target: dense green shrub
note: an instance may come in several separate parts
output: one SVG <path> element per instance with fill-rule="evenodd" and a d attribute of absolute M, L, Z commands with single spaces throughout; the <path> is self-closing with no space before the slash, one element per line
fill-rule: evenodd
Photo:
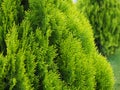
<path fill-rule="evenodd" d="M 79 15 L 79 13 L 76 8 L 76 7 L 73 6 L 72 8 L 71 5 L 64 2 L 59 8 L 59 9 L 63 11 L 66 16 L 67 22 L 66 21 L 67 27 L 68 29 L 69 27 L 69 31 L 73 33 L 73 36 L 81 40 L 82 46 L 83 47 L 86 54 L 88 53 L 89 54 L 95 52 L 96 52 L 96 50 L 94 42 L 93 33 L 90 25 L 88 21 L 81 12 Z"/>
<path fill-rule="evenodd" d="M 95 77 L 96 83 L 95 88 L 98 90 L 113 90 L 114 80 L 113 76 L 113 72 L 111 71 L 111 67 L 104 57 L 95 53 L 96 51 L 96 49 L 93 40 L 94 42 L 92 31 L 88 21 L 85 18 L 82 14 L 78 14 L 77 10 L 75 13 L 75 7 L 73 12 L 73 8 L 70 8 L 70 7 L 66 9 L 69 9 L 64 11 L 69 11 L 66 14 L 69 21 L 67 24 L 68 25 L 69 25 L 70 30 L 73 34 L 76 37 L 80 39 L 82 46 L 83 51 L 84 49 L 84 53 L 86 53 L 88 58 L 89 58 L 90 62 L 88 63 L 92 62 L 91 57 L 94 61 L 93 62 L 96 68 Z M 85 88 L 84 86 L 85 89 L 83 90 L 93 90 L 90 87 L 88 88 L 89 87 Z M 88 77 L 90 74 L 91 73 L 87 73 Z M 67 7 L 67 5 L 63 6 L 66 7 Z M 91 66 L 92 70 L 95 70 L 92 68 Z M 86 82 L 88 81 L 86 80 L 85 80 Z M 79 89 L 82 90 L 82 88 Z M 88 83 L 91 84 L 93 83 Z M 79 21 L 78 19 L 79 17 Z M 90 58 L 89 56 L 90 54 Z M 79 69 L 78 71 L 80 71 Z M 109 74 L 108 72 L 109 70 Z M 94 73 L 93 71 L 92 73 Z M 104 71 L 104 75 L 103 73 Z M 75 19 L 72 19 L 73 18 Z M 73 23 L 70 23 L 71 22 Z M 103 77 L 105 78 L 102 78 Z"/>
<path fill-rule="evenodd" d="M 95 64 L 96 70 L 96 78 L 95 76 L 96 80 L 96 90 L 114 90 L 113 86 L 114 84 L 114 80 L 113 82 L 114 78 L 111 76 L 113 76 L 113 72 L 111 70 L 111 66 L 110 65 L 103 56 L 99 55 L 94 55 Z"/>
<path fill-rule="evenodd" d="M 114 53 L 117 47 L 118 48 L 120 46 L 120 42 L 119 44 L 120 38 L 120 19 L 119 21 L 120 17 L 120 4 L 119 0 L 99 0 L 101 1 L 97 0 L 78 0 L 77 6 L 79 9 L 79 11 L 84 13 L 89 20 L 91 25 L 92 25 L 94 33 L 95 41 L 97 46 L 99 50 L 102 54 L 107 56 Z"/>
<path fill-rule="evenodd" d="M 6 46 L 3 45 L 3 43 L 0 43 L 1 47 L 3 46 L 6 50 L 0 49 L 0 74 L 1 72 L 0 79 L 0 89 L 2 90 L 6 89 L 7 90 L 97 90 L 95 89 L 105 90 L 109 87 L 109 90 L 113 87 L 114 83 L 113 75 L 111 67 L 106 60 L 99 55 L 95 47 L 93 35 L 91 27 L 87 19 L 81 14 L 77 11 L 76 7 L 72 4 L 70 0 L 29 0 L 28 11 L 25 7 L 21 6 L 22 1 L 16 4 L 17 1 L 7 0 L 3 0 L 2 5 L 6 5 L 14 3 L 13 7 L 9 13 L 4 13 L 9 11 L 8 7 L 1 8 L 3 14 L 0 25 L 2 31 L 0 33 L 1 37 L 0 40 L 3 40 Z M 18 20 L 20 12 L 21 12 L 22 17 L 20 21 Z M 102 74 L 106 76 L 102 77 Z M 108 68 L 105 70 L 106 66 Z M 3 31 L 5 32 L 3 35 Z M 106 83 L 108 84 L 101 84 Z"/>

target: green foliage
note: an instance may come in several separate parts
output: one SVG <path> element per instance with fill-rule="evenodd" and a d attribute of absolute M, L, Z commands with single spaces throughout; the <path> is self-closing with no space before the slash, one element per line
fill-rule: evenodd
<path fill-rule="evenodd" d="M 6 58 L 3 57 L 3 55 L 0 55 L 0 89 L 4 90 L 4 88 L 6 84 L 7 83 L 3 82 L 6 74 L 6 66 L 7 62 Z"/>
<path fill-rule="evenodd" d="M 94 55 L 95 62 L 96 72 L 96 90 L 113 90 L 114 88 L 113 89 L 114 85 L 113 87 L 114 84 L 114 80 L 113 82 L 114 78 L 111 76 L 113 76 L 113 72 L 110 65 L 103 56 L 99 55 Z"/>
<path fill-rule="evenodd" d="M 8 74 L 5 76 L 8 78 L 6 78 L 8 81 L 8 87 L 7 85 L 6 89 L 10 88 L 8 89 L 12 90 L 16 89 L 21 90 L 32 90 L 30 83 L 30 81 L 28 77 L 27 77 L 25 65 L 25 61 L 26 55 L 25 57 L 25 52 L 19 48 L 20 43 L 19 43 L 17 30 L 17 26 L 13 26 L 12 28 L 7 34 L 6 42 L 7 46 L 7 56 L 6 56 L 8 61 L 8 65 L 7 63 L 8 69 L 7 67 Z M 35 64 L 33 63 L 32 63 L 33 65 Z"/>
<path fill-rule="evenodd" d="M 63 80 L 68 84 L 66 85 L 71 86 L 71 90 L 94 90 L 95 82 L 95 77 L 94 79 L 95 74 L 94 67 L 93 69 L 92 63 L 89 62 L 88 59 L 88 57 L 87 59 L 84 52 L 83 52 L 81 43 L 77 39 L 73 38 L 73 36 L 68 34 L 68 37 L 61 42 L 60 47 L 60 56 L 58 58 L 58 64 Z M 89 67 L 86 66 L 90 65 L 89 66 Z M 92 59 L 91 61 L 92 62 Z"/>
<path fill-rule="evenodd" d="M 21 5 L 20 7 L 20 0 L 15 1 L 13 0 L 12 1 L 8 0 L 3 0 L 2 2 L 1 0 L 0 9 L 0 43 L 2 43 L 0 46 L 0 52 L 3 52 L 5 56 L 7 51 L 6 50 L 6 45 L 5 41 L 6 35 L 7 34 L 9 29 L 12 28 L 13 24 L 13 23 L 17 24 L 21 23 L 19 22 L 22 21 L 23 17 L 23 9 Z"/>
<path fill-rule="evenodd" d="M 80 12 L 84 13 L 89 20 L 91 25 L 92 25 L 94 33 L 95 39 L 96 44 L 99 50 L 99 52 L 100 52 L 104 55 L 109 56 L 109 55 L 114 53 L 117 47 L 118 48 L 120 46 L 120 42 L 119 44 L 120 38 L 120 24 L 119 26 L 120 22 L 119 20 L 120 18 L 120 4 L 119 0 L 99 0 L 101 1 L 95 0 L 78 0 L 77 7 L 78 7 Z"/>
<path fill-rule="evenodd" d="M 70 0 L 40 0 L 42 1 L 36 0 L 29 0 L 29 7 L 28 11 L 24 6 L 24 11 L 22 11 L 24 4 L 21 5 L 22 1 L 18 1 L 20 3 L 16 5 L 17 1 L 8 0 L 4 0 L 2 3 L 2 11 L 1 13 L 5 16 L 2 16 L 0 28 L 0 43 L 2 49 L 3 41 L 4 41 L 6 45 L 5 49 L 7 50 L 5 55 L 1 48 L 0 60 L 0 89 L 5 90 L 3 89 L 10 90 L 95 90 L 99 88 L 101 90 L 105 90 L 108 88 L 112 88 L 114 80 L 112 71 L 111 67 L 105 59 L 99 56 L 98 52 L 96 50 L 92 30 L 90 25 L 86 18 L 82 14 L 77 11 L 76 7 L 72 4 Z M 8 11 L 8 7 L 4 7 L 9 4 L 12 5 L 13 2 L 15 4 L 10 8 L 11 12 Z M 20 12 L 24 12 L 20 16 L 25 17 L 18 21 L 19 16 Z M 4 30 L 5 34 L 2 34 Z M 102 74 L 106 76 L 102 77 Z M 102 84 L 106 82 L 108 84 Z M 106 66 L 108 68 L 105 70 Z"/>
<path fill-rule="evenodd" d="M 83 14 L 78 12 L 76 8 L 76 7 L 73 6 L 72 8 L 71 5 L 72 4 L 62 3 L 60 7 L 59 6 L 60 10 L 61 10 L 65 13 L 67 21 L 66 23 L 67 27 L 68 29 L 69 27 L 69 31 L 73 33 L 73 36 L 79 39 L 80 39 L 81 43 L 82 43 L 82 47 L 83 47 L 86 54 L 89 53 L 89 54 L 95 52 L 96 52 L 96 50 L 94 42 L 93 33 L 90 25 L 88 21 L 84 16 Z"/>

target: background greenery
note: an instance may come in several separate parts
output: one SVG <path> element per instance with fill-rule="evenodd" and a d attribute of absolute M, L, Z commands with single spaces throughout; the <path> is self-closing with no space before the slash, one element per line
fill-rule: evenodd
<path fill-rule="evenodd" d="M 89 19 L 90 23 L 92 26 L 94 34 L 95 40 L 95 42 L 99 51 L 102 55 L 109 56 L 110 54 L 114 54 L 115 50 L 120 46 L 120 1 L 118 0 L 78 0 L 77 5 L 78 8 L 80 12 L 83 12 L 88 19 Z"/>
<path fill-rule="evenodd" d="M 115 90 L 119 90 L 120 88 L 120 49 L 118 49 L 114 55 L 112 55 L 108 58 L 113 68 L 115 77 Z"/>

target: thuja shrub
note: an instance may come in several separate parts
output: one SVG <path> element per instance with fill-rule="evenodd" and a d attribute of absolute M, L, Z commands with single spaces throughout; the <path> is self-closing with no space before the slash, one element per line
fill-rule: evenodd
<path fill-rule="evenodd" d="M 1 34 L 5 38 L 1 38 L 4 42 L 6 46 L 6 54 L 1 48 L 0 61 L 0 89 L 5 90 L 63 90 L 97 90 L 95 89 L 105 90 L 108 88 L 110 90 L 113 86 L 114 81 L 111 67 L 107 61 L 103 58 L 99 57 L 99 55 L 95 47 L 93 35 L 91 27 L 87 19 L 81 14 L 77 10 L 70 0 L 29 0 L 29 4 L 27 1 L 27 9 L 21 5 L 22 1 L 19 1 L 19 3 L 16 3 L 11 0 L 7 0 L 3 0 L 2 5 L 7 5 L 13 2 L 14 6 L 13 5 L 10 13 L 5 13 L 9 11 L 7 7 L 2 8 L 2 14 L 7 16 L 2 16 L 3 20 L 2 21 L 1 28 L 6 34 Z M 22 16 L 23 18 L 18 22 L 18 14 L 13 11 L 19 12 L 19 10 L 23 11 Z M 22 7 L 21 9 L 17 9 L 17 7 Z M 11 20 L 9 23 L 7 19 Z M 0 45 L 4 46 L 3 43 Z M 101 84 L 106 83 L 108 84 Z M 104 75 L 104 77 L 101 76 Z"/>
<path fill-rule="evenodd" d="M 75 12 L 75 9 L 77 8 L 73 7 L 69 8 L 71 7 L 69 5 L 64 3 L 64 5 L 63 2 L 61 7 L 59 8 L 66 11 L 62 11 L 65 12 L 67 17 L 69 21 L 67 24 L 68 26 L 69 24 L 69 28 L 72 33 L 73 33 L 74 37 L 78 37 L 76 38 L 80 39 L 84 53 L 86 53 L 88 58 L 89 58 L 89 59 L 91 63 L 93 59 L 93 64 L 94 62 L 93 66 L 94 64 L 96 69 L 95 79 L 97 84 L 96 83 L 95 88 L 98 90 L 100 89 L 103 90 L 101 89 L 105 90 L 105 88 L 109 90 L 112 90 L 113 88 L 114 82 L 113 73 L 111 67 L 104 57 L 98 54 L 95 54 L 96 50 L 94 42 L 93 34 L 91 28 L 91 27 L 88 21 L 83 15 L 82 12 L 80 15 L 77 11 L 77 9 Z M 105 73 L 103 74 L 105 77 L 105 78 L 100 78 L 102 77 L 102 75 L 103 71 Z M 106 81 L 106 85 L 102 84 L 102 80 L 105 84 Z M 86 90 L 89 89 L 87 90 L 91 90 L 90 88 L 86 88 L 88 89 L 84 89 Z M 72 12 L 67 12 L 67 11 L 71 11 Z M 89 74 L 87 73 L 89 77 L 90 73 Z M 101 82 L 101 86 L 99 86 L 100 84 Z M 102 68 L 103 68 L 105 69 L 99 69 Z M 107 79 L 106 77 L 110 77 L 108 78 Z M 100 65 L 100 68 L 98 66 Z M 106 72 L 110 71 L 109 72 L 109 73 Z M 73 8 L 74 8 L 74 12 L 73 9 Z M 92 67 L 91 68 L 94 70 Z M 93 83 L 88 83 L 91 84 Z M 92 73 L 94 73 L 93 71 Z M 65 9 L 68 9 L 66 10 Z M 83 26 L 84 25 L 86 26 Z M 92 60 L 91 59 L 92 57 Z"/>
<path fill-rule="evenodd" d="M 65 39 L 61 42 L 60 47 L 60 51 L 58 51 L 62 54 L 58 57 L 58 63 L 61 74 L 63 79 L 67 84 L 71 86 L 71 90 L 73 89 L 76 90 L 94 90 L 95 82 L 95 71 L 92 65 L 93 64 L 88 61 L 91 59 L 88 60 L 85 55 L 83 51 L 81 43 L 75 38 L 74 39 L 72 35 L 68 35 L 70 36 L 66 38 L 68 39 Z M 89 67 L 86 66 L 90 65 L 89 66 Z M 68 51 L 69 48 L 69 53 Z M 91 61 L 92 63 L 92 60 Z"/>
<path fill-rule="evenodd" d="M 94 58 L 95 62 L 94 60 L 95 64 L 94 64 L 96 68 L 96 78 L 95 76 L 96 80 L 96 90 L 114 90 L 113 86 L 114 88 L 113 84 L 114 86 L 114 80 L 113 82 L 114 78 L 115 77 L 111 77 L 113 76 L 113 71 L 111 71 L 111 68 L 110 63 L 107 62 L 105 57 L 101 56 L 103 55 L 98 55 L 94 54 Z"/>
<path fill-rule="evenodd" d="M 82 48 L 79 47 L 81 44 L 77 38 L 76 39 L 68 32 L 70 28 L 71 27 L 67 26 L 67 21 L 66 23 L 67 18 L 66 17 L 62 11 L 58 11 L 59 9 L 60 8 L 56 9 L 53 3 L 52 7 L 48 2 L 48 6 L 47 3 L 45 3 L 43 8 L 46 7 L 48 7 L 47 11 L 42 13 L 45 14 L 43 13 L 47 13 L 46 14 L 45 18 L 43 18 L 42 19 L 45 19 L 45 21 L 43 21 L 47 23 L 40 24 L 42 23 L 38 23 L 40 27 L 41 26 L 51 26 L 46 28 L 51 28 L 52 32 L 49 40 L 50 40 L 50 44 L 55 44 L 58 50 L 57 51 L 58 56 L 56 58 L 55 62 L 57 63 L 61 77 L 66 84 L 68 86 L 72 89 L 86 89 L 87 86 L 88 86 L 90 90 L 90 86 L 92 90 L 93 89 L 95 84 L 94 77 L 94 70 L 91 69 L 91 70 L 86 69 L 87 63 L 88 63 L 86 59 L 82 59 L 84 60 L 81 59 L 86 57 L 83 57 L 82 58 L 81 51 L 82 53 Z M 35 15 L 36 14 L 41 14 L 42 11 L 38 12 L 33 7 L 33 3 L 31 9 L 32 7 L 33 11 L 30 15 L 35 11 Z M 34 17 L 36 17 L 39 22 L 41 18 L 36 16 L 31 17 L 32 16 L 29 16 L 31 21 L 32 21 L 35 19 L 33 17 Z M 91 78 L 87 79 L 86 80 L 87 74 L 84 73 L 87 72 L 88 72 L 89 75 L 91 75 Z M 37 9 L 42 7 L 40 5 L 39 8 L 37 3 L 34 5 L 37 5 Z M 86 84 L 87 81 L 90 81 L 91 79 L 91 83 L 87 83 L 87 85 Z M 35 26 L 36 23 L 32 23 L 34 24 L 33 28 L 35 28 L 36 24 Z M 46 29 L 44 27 L 43 29 L 43 34 Z M 81 74 L 79 73 L 79 71 L 80 69 L 83 74 Z M 79 84 L 74 85 L 75 82 L 78 82 Z M 90 67 L 88 68 L 92 68 L 92 66 L 89 62 Z M 75 63 L 78 63 L 79 61 L 80 66 Z M 80 68 L 79 70 L 78 71 L 75 69 Z M 85 64 L 82 64 L 83 60 Z M 77 79 L 81 77 L 81 79 L 77 80 Z M 69 48 L 70 52 L 67 51 Z M 72 55 L 75 54 L 75 56 Z M 42 0 L 41 2 L 43 2 Z M 64 1 L 63 3 L 65 3 Z M 84 56 L 84 52 L 83 55 Z M 80 55 L 81 57 L 79 57 Z M 82 69 L 83 68 L 85 69 Z M 76 75 L 77 74 L 79 75 Z"/>
<path fill-rule="evenodd" d="M 80 12 L 84 13 L 89 20 L 91 25 L 92 25 L 94 33 L 95 41 L 99 51 L 100 52 L 104 55 L 109 56 L 109 55 L 114 53 L 117 47 L 118 48 L 120 45 L 119 43 L 120 39 L 120 20 L 119 22 L 120 16 L 120 4 L 119 0 L 100 0 L 102 1 L 94 0 L 78 0 L 77 6 Z"/>
<path fill-rule="evenodd" d="M 88 20 L 87 20 L 83 14 L 78 12 L 76 7 L 74 6 L 71 7 L 71 4 L 66 4 L 68 3 L 64 2 L 60 4 L 58 8 L 63 12 L 65 12 L 63 13 L 67 16 L 65 16 L 67 20 L 66 22 L 67 24 L 67 28 L 69 28 L 69 31 L 73 33 L 73 36 L 81 40 L 82 42 L 81 41 L 82 47 L 83 47 L 86 54 L 89 53 L 89 54 L 95 52 L 96 52 L 96 48 L 94 42 L 93 34 L 92 29 L 90 25 Z"/>
<path fill-rule="evenodd" d="M 35 29 L 37 30 L 33 33 L 31 28 L 30 30 L 29 22 L 24 21 L 22 26 L 23 30 L 23 35 L 21 40 L 22 46 L 25 49 L 29 52 L 27 55 L 27 57 L 25 58 L 29 57 L 28 55 L 30 55 L 29 53 L 31 53 L 28 51 L 32 50 L 33 54 L 35 57 L 33 60 L 31 57 L 31 62 L 29 58 L 27 59 L 26 64 L 27 65 L 26 69 L 29 76 L 30 81 L 33 81 L 30 83 L 32 83 L 35 90 L 40 90 L 38 89 L 45 90 L 50 90 L 55 89 L 62 90 L 60 89 L 64 86 L 62 86 L 62 82 L 59 78 L 59 72 L 58 74 L 57 69 L 56 65 L 57 66 L 53 61 L 54 57 L 55 59 L 56 54 L 56 50 L 53 46 L 49 46 L 49 42 L 48 39 L 50 34 L 48 30 L 45 35 L 44 35 L 40 29 Z M 51 76 L 52 80 L 48 79 L 49 78 L 50 78 Z M 27 48 L 28 46 L 30 49 L 30 50 Z M 35 65 L 32 64 L 34 63 Z M 27 29 L 26 27 L 27 25 Z M 33 61 L 34 60 L 36 61 Z"/>

